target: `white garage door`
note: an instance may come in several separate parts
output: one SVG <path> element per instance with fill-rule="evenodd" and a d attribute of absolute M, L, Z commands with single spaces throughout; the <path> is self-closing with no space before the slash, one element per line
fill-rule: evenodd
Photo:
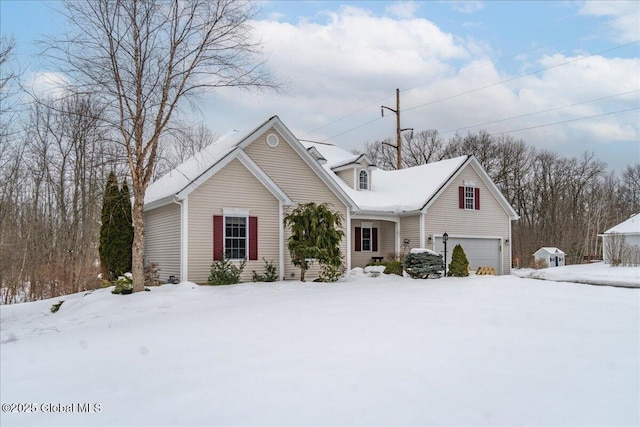
<path fill-rule="evenodd" d="M 483 266 L 495 268 L 499 275 L 503 272 L 501 271 L 500 252 L 500 239 L 474 238 L 463 238 L 449 237 L 447 244 L 447 266 L 451 261 L 451 254 L 454 248 L 457 244 L 461 245 L 467 257 L 471 269 L 475 271 L 478 267 Z M 436 251 L 444 255 L 444 246 L 440 237 L 436 237 Z"/>

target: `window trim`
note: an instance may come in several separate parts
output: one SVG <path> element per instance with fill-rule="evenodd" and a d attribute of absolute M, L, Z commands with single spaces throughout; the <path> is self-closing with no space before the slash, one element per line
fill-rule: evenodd
<path fill-rule="evenodd" d="M 224 214 L 223 217 L 223 252 L 225 260 L 237 261 L 244 260 L 249 258 L 249 243 L 250 230 L 249 232 L 250 225 L 249 216 L 242 214 Z M 227 251 L 233 250 L 227 248 L 227 218 L 244 218 L 245 223 L 244 250 L 245 256 L 241 258 L 233 258 L 227 256 Z M 235 239 L 240 240 L 243 238 L 229 237 L 231 239 Z"/>
<path fill-rule="evenodd" d="M 373 231 L 371 226 L 361 226 L 361 252 L 373 252 Z M 365 230 L 369 230 L 369 237 L 365 239 Z M 366 249 L 365 250 L 365 241 L 367 241 L 370 248 Z"/>
<path fill-rule="evenodd" d="M 467 210 L 476 210 L 475 207 L 476 206 L 475 199 L 475 191 L 476 187 L 472 185 L 466 184 L 464 186 L 464 209 Z"/>
<path fill-rule="evenodd" d="M 369 174 L 367 170 L 362 168 L 359 172 L 358 177 L 358 189 L 361 190 L 369 190 Z M 365 186 L 363 188 L 363 177 L 365 177 L 365 181 L 364 182 Z"/>

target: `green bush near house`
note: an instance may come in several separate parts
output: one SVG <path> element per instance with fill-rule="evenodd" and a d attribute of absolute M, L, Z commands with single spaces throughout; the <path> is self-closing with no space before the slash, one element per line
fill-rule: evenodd
<path fill-rule="evenodd" d="M 457 244 L 454 248 L 452 254 L 451 262 L 449 266 L 449 275 L 455 277 L 465 277 L 469 275 L 468 268 L 469 270 L 469 263 L 465 253 L 461 245 Z"/>
<path fill-rule="evenodd" d="M 273 263 L 273 261 L 267 261 L 263 256 L 263 260 L 265 263 L 265 271 L 263 275 L 253 270 L 253 274 L 252 281 L 255 282 L 273 282 L 277 281 L 278 277 L 277 273 L 277 269 Z"/>
<path fill-rule="evenodd" d="M 426 252 L 410 253 L 404 258 L 404 270 L 413 278 L 426 279 L 430 277 L 440 277 L 441 273 L 444 269 L 444 261 L 442 255 L 436 253 L 431 251 L 424 251 Z"/>
<path fill-rule="evenodd" d="M 208 284 L 216 286 L 219 285 L 227 285 L 239 283 L 241 275 L 246 264 L 246 260 L 243 260 L 239 266 L 237 266 L 227 259 L 223 259 L 218 261 L 214 261 L 211 266 L 210 274 L 208 278 Z"/>
<path fill-rule="evenodd" d="M 368 263 L 367 266 L 385 266 L 384 274 L 395 274 L 401 276 L 403 275 L 403 266 L 401 261 L 397 260 L 390 260 L 392 261 L 372 262 Z"/>
<path fill-rule="evenodd" d="M 133 282 L 131 273 L 126 273 L 122 276 L 120 276 L 115 280 L 112 283 L 115 287 L 111 294 L 123 294 L 121 295 L 130 294 L 133 292 Z"/>

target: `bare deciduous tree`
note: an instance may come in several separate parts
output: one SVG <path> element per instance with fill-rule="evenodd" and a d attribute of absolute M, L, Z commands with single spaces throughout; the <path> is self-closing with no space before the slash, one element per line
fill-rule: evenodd
<path fill-rule="evenodd" d="M 133 209 L 134 234 L 133 253 L 133 272 L 134 291 L 144 290 L 143 246 L 144 242 L 144 222 L 143 209 L 146 190 L 152 178 L 158 154 L 159 141 L 170 127 L 175 113 L 186 98 L 215 88 L 226 87 L 261 88 L 276 87 L 264 70 L 260 56 L 260 45 L 251 38 L 250 21 L 255 14 L 254 3 L 248 1 L 218 0 L 163 1 L 159 0 L 97 0 L 89 2 L 69 1 L 64 2 L 70 30 L 62 39 L 53 39 L 50 44 L 50 55 L 64 65 L 62 71 L 71 77 L 73 90 L 88 93 L 98 98 L 107 106 L 123 147 L 126 151 L 134 198 Z"/>
<path fill-rule="evenodd" d="M 178 129 L 170 134 L 170 136 L 161 141 L 159 148 L 158 160 L 154 174 L 154 179 L 160 177 L 183 162 L 216 141 L 217 137 L 206 125 L 201 124 L 195 128 L 186 126 L 184 129 Z"/>

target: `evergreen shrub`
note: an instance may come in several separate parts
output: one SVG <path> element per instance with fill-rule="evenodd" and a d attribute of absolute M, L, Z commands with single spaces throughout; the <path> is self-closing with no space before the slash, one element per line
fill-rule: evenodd
<path fill-rule="evenodd" d="M 227 285 L 239 283 L 241 275 L 246 264 L 246 260 L 243 260 L 238 267 L 232 261 L 225 259 L 220 259 L 222 260 L 212 262 L 209 278 L 208 276 L 208 283 L 215 286 L 220 285 Z"/>
<path fill-rule="evenodd" d="M 123 275 L 118 277 L 117 279 L 112 282 L 115 287 L 111 294 L 131 294 L 133 291 L 133 278 L 132 274 L 128 272 Z"/>
<path fill-rule="evenodd" d="M 50 309 L 51 313 L 56 313 L 60 308 L 64 301 L 65 300 L 61 300 L 57 303 L 52 305 Z"/>
<path fill-rule="evenodd" d="M 454 248 L 452 254 L 451 262 L 449 266 L 449 275 L 455 277 L 465 277 L 469 275 L 468 268 L 469 270 L 469 263 L 465 253 L 461 245 L 457 244 Z"/>
<path fill-rule="evenodd" d="M 267 261 L 263 256 L 263 260 L 265 263 L 265 270 L 264 274 L 260 274 L 253 270 L 253 274 L 252 281 L 255 282 L 273 282 L 277 281 L 278 277 L 277 273 L 277 269 L 272 261 Z"/>
<path fill-rule="evenodd" d="M 320 282 L 334 282 L 341 278 L 345 269 L 342 265 L 338 266 L 330 264 L 321 264 L 320 275 L 315 281 Z"/>
<path fill-rule="evenodd" d="M 444 261 L 442 255 L 436 253 L 432 251 L 423 251 L 425 252 L 409 253 L 404 260 L 404 270 L 413 278 L 425 279 L 431 277 L 440 277 L 441 273 L 444 269 Z"/>
<path fill-rule="evenodd" d="M 395 274 L 401 276 L 403 275 L 403 265 L 401 261 L 397 260 L 391 260 L 389 261 L 375 262 L 371 262 L 366 265 L 369 266 L 377 266 L 381 265 L 386 267 L 383 274 Z"/>

